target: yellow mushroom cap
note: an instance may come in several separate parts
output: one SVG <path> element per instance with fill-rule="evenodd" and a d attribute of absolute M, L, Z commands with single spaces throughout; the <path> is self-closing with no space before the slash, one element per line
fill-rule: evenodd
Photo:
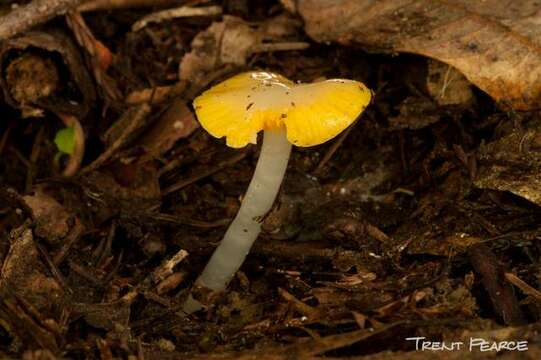
<path fill-rule="evenodd" d="M 321 144 L 333 138 L 350 125 L 362 112 L 371 100 L 371 91 L 361 83 L 353 80 L 335 79 L 308 84 L 296 84 L 281 75 L 267 72 L 245 72 L 237 75 L 209 89 L 195 99 L 193 104 L 200 123 L 211 135 L 218 138 L 225 137 L 228 146 L 236 148 L 244 147 L 249 143 L 255 143 L 258 132 L 264 129 L 276 129 L 285 128 L 289 142 L 297 146 L 311 146 Z"/>

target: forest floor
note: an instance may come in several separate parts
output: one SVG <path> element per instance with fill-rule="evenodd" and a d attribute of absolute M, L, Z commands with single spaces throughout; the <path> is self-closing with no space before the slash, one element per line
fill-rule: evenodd
<path fill-rule="evenodd" d="M 353 0 L 101 1 L 37 0 L 27 8 L 0 2 L 0 357 L 32 359 L 228 359 L 381 358 L 420 359 L 541 358 L 541 226 L 541 119 L 537 108 L 541 91 L 541 32 L 533 24 L 541 20 L 541 4 L 529 0 L 514 8 L 493 0 L 456 5 L 426 0 L 412 2 Z M 259 144 L 234 150 L 199 127 L 191 101 L 212 85 L 245 70 L 270 70 L 302 83 L 342 77 L 362 82 L 374 92 L 371 104 L 351 127 L 326 144 L 306 148 L 294 147 L 281 191 L 249 256 L 225 292 L 216 295 L 204 310 L 185 317 L 181 304 L 236 213 L 258 160 Z"/>

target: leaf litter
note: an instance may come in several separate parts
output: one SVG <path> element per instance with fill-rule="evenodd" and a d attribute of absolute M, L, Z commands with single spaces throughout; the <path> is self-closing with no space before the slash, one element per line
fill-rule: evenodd
<path fill-rule="evenodd" d="M 495 351 L 470 351 L 466 344 L 474 337 L 492 342 L 527 341 L 529 358 L 539 358 L 539 224 L 541 220 L 537 152 L 539 81 L 537 25 L 541 8 L 537 2 L 465 2 L 309 0 L 272 2 L 222 1 L 136 2 L 132 8 L 121 2 L 89 1 L 76 12 L 79 1 L 56 1 L 41 12 L 31 11 L 43 2 L 38 0 L 27 7 L 0 6 L 0 14 L 11 22 L 21 12 L 25 21 L 7 30 L 0 25 L 1 67 L 0 178 L 0 355 L 13 358 L 169 358 L 216 359 L 367 358 L 493 358 Z M 339 77 L 361 80 L 374 90 L 375 99 L 361 120 L 331 144 L 295 150 L 279 198 L 263 223 L 264 232 L 226 292 L 214 297 L 207 311 L 187 317 L 180 312 L 187 292 L 236 213 L 257 159 L 257 147 L 234 152 L 199 128 L 189 103 L 212 83 L 249 68 L 271 70 L 302 81 Z M 78 123 L 74 156 L 56 160 L 55 134 L 63 128 Z M 466 345 L 454 351 L 416 351 L 410 336 Z M 497 356 L 514 359 L 518 352 L 502 350 Z"/>

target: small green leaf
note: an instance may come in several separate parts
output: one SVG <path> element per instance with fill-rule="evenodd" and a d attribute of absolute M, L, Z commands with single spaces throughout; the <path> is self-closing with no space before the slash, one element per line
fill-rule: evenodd
<path fill-rule="evenodd" d="M 55 137 L 54 141 L 58 148 L 60 152 L 65 153 L 70 155 L 73 154 L 75 146 L 75 131 L 73 127 L 67 127 L 58 131 Z"/>

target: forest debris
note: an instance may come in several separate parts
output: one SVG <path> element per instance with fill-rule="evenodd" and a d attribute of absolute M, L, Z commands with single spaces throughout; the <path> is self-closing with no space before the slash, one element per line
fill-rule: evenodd
<path fill-rule="evenodd" d="M 280 0 L 280 2 L 284 7 L 286 10 L 293 14 L 296 14 L 297 12 L 297 1 L 295 0 Z"/>
<path fill-rule="evenodd" d="M 136 135 L 136 131 L 139 130 L 145 126 L 147 122 L 147 117 L 151 111 L 151 106 L 145 103 L 133 106 L 125 110 L 121 117 L 112 124 L 102 136 L 102 139 L 108 147 L 120 148 L 124 145 Z"/>
<path fill-rule="evenodd" d="M 58 246 L 63 243 L 68 237 L 73 241 L 72 237 L 79 237 L 83 230 L 79 220 L 52 197 L 48 195 L 41 189 L 37 188 L 33 195 L 27 195 L 22 198 L 32 210 L 33 216 L 35 223 L 35 235 L 41 237 L 49 244 Z"/>
<path fill-rule="evenodd" d="M 39 117 L 43 116 L 43 110 L 33 106 L 39 99 L 48 97 L 58 90 L 59 84 L 59 76 L 58 71 L 51 59 L 45 58 L 34 54 L 26 53 L 10 62 L 5 71 L 6 76 L 5 83 L 13 101 L 18 104 L 22 112 L 22 118 L 33 117 Z"/>
<path fill-rule="evenodd" d="M 160 282 L 169 276 L 173 274 L 173 268 L 178 264 L 184 260 L 189 254 L 186 250 L 181 249 L 173 256 L 162 264 L 157 268 L 156 268 L 152 274 L 152 278 L 154 282 Z"/>
<path fill-rule="evenodd" d="M 321 355 L 328 351 L 348 346 L 372 337 L 376 335 L 390 330 L 395 327 L 399 326 L 404 323 L 401 321 L 382 326 L 377 329 L 363 329 L 350 332 L 313 339 L 295 344 L 291 345 L 286 349 L 282 350 L 281 353 L 285 353 L 294 358 L 304 358 L 317 355 Z"/>
<path fill-rule="evenodd" d="M 98 168 L 111 159 L 115 154 L 119 150 L 139 132 L 147 123 L 147 116 L 150 114 L 151 108 L 148 104 L 143 103 L 127 109 L 122 115 L 107 131 L 104 136 L 104 140 L 107 144 L 107 148 L 98 158 L 81 170 L 81 174 L 85 174 Z"/>
<path fill-rule="evenodd" d="M 491 250 L 485 245 L 479 244 L 472 247 L 468 250 L 470 261 L 476 272 L 480 274 L 482 281 L 484 287 L 489 294 L 494 310 L 503 320 L 507 325 L 517 325 L 524 324 L 525 320 L 516 297 L 510 284 L 505 281 L 503 269 L 498 260 Z"/>
<path fill-rule="evenodd" d="M 541 179 L 539 175 L 541 171 L 541 161 L 539 155 L 541 148 L 541 122 L 536 120 L 526 125 L 524 129 L 515 129 L 509 134 L 480 148 L 478 159 L 479 165 L 478 177 L 473 182 L 478 187 L 484 189 L 490 189 L 502 191 L 507 191 L 524 198 L 536 204 L 541 206 Z"/>
<path fill-rule="evenodd" d="M 389 239 L 383 232 L 363 219 L 360 219 L 354 216 L 342 215 L 344 216 L 337 216 L 325 223 L 324 227 L 321 231 L 324 236 L 337 242 L 348 240 L 353 240 L 359 243 L 361 247 L 365 241 L 367 236 L 370 236 L 381 242 L 385 242 Z"/>
<path fill-rule="evenodd" d="M 430 59 L 428 61 L 427 88 L 430 95 L 440 106 L 457 105 L 465 107 L 471 104 L 474 99 L 473 92 L 471 88 L 471 84 L 464 75 L 450 65 Z"/>
<path fill-rule="evenodd" d="M 113 54 L 102 42 L 95 38 L 88 26 L 79 12 L 71 11 L 66 16 L 66 20 L 73 32 L 78 43 L 86 50 L 89 55 L 91 67 L 96 81 L 101 87 L 105 95 L 109 101 L 118 101 L 123 97 L 114 79 L 109 76 L 106 72 L 113 60 Z"/>
<path fill-rule="evenodd" d="M 520 289 L 526 294 L 533 297 L 534 298 L 538 301 L 541 301 L 541 292 L 538 290 L 534 288 L 514 274 L 512 273 L 507 272 L 504 274 L 507 281 L 508 281 Z"/>
<path fill-rule="evenodd" d="M 344 275 L 335 283 L 338 288 L 346 289 L 350 289 L 358 285 L 373 281 L 377 278 L 377 274 L 361 269 L 357 269 L 357 273 L 352 275 Z"/>
<path fill-rule="evenodd" d="M 284 288 L 279 288 L 278 291 L 279 295 L 285 300 L 290 303 L 295 310 L 302 315 L 306 317 L 308 321 L 314 321 L 320 317 L 320 313 L 317 308 L 315 308 L 304 303 L 288 292 Z"/>
<path fill-rule="evenodd" d="M 94 104 L 96 96 L 94 86 L 76 47 L 66 35 L 57 31 L 46 32 L 30 32 L 22 36 L 5 41 L 0 48 L 0 66 L 4 69 L 12 69 L 7 74 L 7 78 L 0 76 L 0 82 L 6 102 L 13 107 L 20 108 L 31 116 L 32 112 L 28 113 L 28 107 L 37 108 L 43 108 L 58 113 L 74 115 L 82 119 Z M 62 60 L 61 63 L 53 61 L 59 53 Z M 43 52 L 35 56 L 35 49 L 39 49 Z M 55 70 L 50 69 L 51 65 Z M 61 78 L 59 74 L 64 74 Z"/>
<path fill-rule="evenodd" d="M 48 270 L 52 275 L 53 277 L 61 287 L 64 293 L 72 294 L 73 292 L 67 285 L 63 275 L 61 273 L 51 257 L 47 249 L 38 242 L 36 242 L 35 245 L 44 261 L 46 265 Z"/>
<path fill-rule="evenodd" d="M 249 24 L 239 18 L 231 16 L 224 16 L 222 22 L 215 22 L 206 30 L 198 34 L 191 43 L 191 52 L 185 55 L 181 62 L 179 70 L 179 78 L 203 85 L 210 72 L 225 65 L 230 65 L 234 67 L 241 67 L 245 65 L 249 56 L 256 51 L 260 51 L 266 47 L 276 51 L 281 49 L 277 43 L 296 36 L 298 21 L 285 16 L 279 16 L 258 24 Z M 285 50 L 305 48 L 296 41 L 294 47 L 288 40 L 288 45 L 281 48 Z M 275 47 L 268 47 L 274 43 Z"/>
<path fill-rule="evenodd" d="M 8 292 L 0 290 L 1 295 L 0 298 L 0 319 L 8 324 L 8 330 L 13 337 L 17 337 L 24 343 L 33 347 L 43 348 L 45 353 L 49 351 L 57 354 L 58 348 L 58 341 L 57 336 L 61 334 L 57 330 L 58 324 L 52 319 L 47 319 L 36 309 L 22 297 L 15 293 Z"/>
<path fill-rule="evenodd" d="M 272 52 L 279 51 L 286 51 L 303 50 L 309 48 L 310 44 L 306 42 L 283 42 L 279 43 L 261 44 L 256 44 L 252 49 L 252 53 Z"/>
<path fill-rule="evenodd" d="M 203 172 L 198 173 L 191 177 L 180 181 L 170 186 L 163 190 L 163 194 L 166 195 L 179 190 L 195 182 L 205 178 L 223 170 L 223 169 L 236 163 L 240 161 L 246 157 L 249 151 L 242 151 L 237 154 L 228 159 L 227 159 L 213 167 Z"/>
<path fill-rule="evenodd" d="M 446 236 L 438 236 L 431 231 L 424 227 L 420 227 L 416 233 L 411 233 L 407 250 L 407 254 L 427 254 L 443 256 L 451 256 L 464 253 L 468 248 L 478 243 L 481 243 L 483 239 L 476 236 L 472 236 L 466 233 L 447 234 Z"/>
<path fill-rule="evenodd" d="M 35 350 L 28 350 L 23 353 L 21 359 L 24 360 L 55 360 L 58 358 L 48 349 L 39 349 Z"/>
<path fill-rule="evenodd" d="M 325 154 L 312 174 L 317 177 L 323 173 L 324 168 L 327 163 L 342 144 L 348 135 L 354 127 L 355 123 L 353 125 L 348 127 L 338 138 L 338 139 L 334 141 Z"/>
<path fill-rule="evenodd" d="M 175 346 L 173 342 L 169 340 L 162 338 L 160 338 L 156 343 L 156 344 L 160 350 L 167 352 L 171 352 L 175 351 Z"/>
<path fill-rule="evenodd" d="M 161 255 L 165 254 L 167 247 L 162 233 L 147 233 L 138 243 L 142 250 L 148 258 L 154 258 Z"/>
<path fill-rule="evenodd" d="M 193 40 L 191 46 L 191 51 L 184 56 L 180 64 L 179 77 L 182 80 L 186 80 L 197 83 L 203 83 L 207 73 L 215 69 L 221 64 L 231 64 L 239 66 L 245 64 L 247 58 L 252 48 L 257 42 L 257 38 L 255 33 L 250 26 L 241 19 L 230 16 L 224 16 L 223 21 L 214 23 L 206 30 L 198 34 Z"/>
<path fill-rule="evenodd" d="M 161 295 L 173 289 L 174 289 L 183 282 L 186 276 L 186 273 L 180 272 L 174 272 L 161 281 L 156 287 L 156 291 L 158 295 Z"/>
<path fill-rule="evenodd" d="M 74 8 L 81 4 L 87 0 L 34 0 L 26 5 L 14 8 L 11 12 L 4 16 L 0 17 L 0 41 L 7 39 L 25 31 L 39 24 L 44 23 L 58 15 L 66 13 L 69 9 Z"/>
<path fill-rule="evenodd" d="M 189 109 L 184 100 L 180 99 L 175 99 L 169 106 L 160 117 L 160 118 L 153 123 L 151 127 L 139 141 L 139 143 L 151 157 L 158 157 L 171 149 L 177 140 L 187 137 L 193 133 L 199 126 L 192 111 Z"/>
<path fill-rule="evenodd" d="M 150 23 L 155 23 L 174 18 L 191 17 L 212 16 L 221 15 L 222 11 L 221 6 L 193 7 L 187 6 L 183 6 L 178 8 L 164 10 L 153 13 L 146 16 L 136 22 L 132 26 L 132 31 L 136 32 L 140 30 L 146 26 Z"/>
<path fill-rule="evenodd" d="M 12 231 L 9 238 L 11 242 L 9 251 L 0 270 L 0 294 L 4 294 L 9 291 L 28 302 L 40 311 L 44 309 L 52 310 L 59 305 L 63 298 L 63 293 L 61 285 L 52 277 L 46 275 L 48 272 L 40 259 L 40 255 L 33 238 L 32 230 L 27 229 L 23 226 Z M 0 295 L 0 299 L 4 296 Z"/>
<path fill-rule="evenodd" d="M 104 211 L 103 216 L 107 217 L 111 215 L 108 211 L 119 211 L 126 216 L 131 217 L 143 214 L 151 213 L 160 203 L 161 195 L 156 166 L 155 162 L 150 161 L 142 163 L 133 163 L 124 164 L 121 162 L 115 162 L 102 171 L 93 171 L 86 174 L 82 181 L 89 195 L 101 205 L 96 210 Z"/>
<path fill-rule="evenodd" d="M 436 104 L 425 97 L 419 97 L 409 96 L 400 104 L 399 108 L 400 114 L 397 116 L 389 118 L 390 126 L 390 130 L 408 129 L 417 130 L 431 125 L 439 121 L 441 117 L 441 110 L 436 105 Z"/>
<path fill-rule="evenodd" d="M 137 295 L 137 291 L 130 291 L 119 299 L 114 301 L 94 304 L 80 303 L 72 303 L 74 313 L 78 315 L 82 315 L 89 324 L 95 327 L 108 330 L 112 330 L 116 328 L 127 328 L 129 319 L 131 312 L 131 305 Z"/>
<path fill-rule="evenodd" d="M 178 0 L 91 0 L 84 3 L 77 7 L 77 11 L 82 12 L 105 10 L 130 9 L 133 8 L 137 8 L 163 6 L 171 4 L 178 3 Z"/>
<path fill-rule="evenodd" d="M 186 86 L 186 82 L 179 82 L 173 85 L 158 86 L 134 91 L 128 94 L 125 99 L 125 104 L 133 105 L 147 102 L 145 103 L 157 104 L 177 96 L 181 95 L 184 91 Z"/>
<path fill-rule="evenodd" d="M 398 52 L 414 53 L 433 58 L 453 66 L 475 85 L 487 93 L 498 102 L 522 110 L 538 108 L 541 97 L 541 58 L 538 44 L 541 38 L 540 27 L 534 25 L 539 21 L 541 5 L 535 1 L 523 1 L 513 6 L 499 0 L 489 0 L 481 2 L 464 2 L 459 4 L 424 0 L 408 3 L 390 0 L 375 2 L 368 0 L 332 0 L 323 2 L 316 0 L 299 0 L 296 7 L 304 20 L 306 32 L 316 41 L 324 43 L 334 41 L 344 45 L 356 45 L 371 51 Z"/>

